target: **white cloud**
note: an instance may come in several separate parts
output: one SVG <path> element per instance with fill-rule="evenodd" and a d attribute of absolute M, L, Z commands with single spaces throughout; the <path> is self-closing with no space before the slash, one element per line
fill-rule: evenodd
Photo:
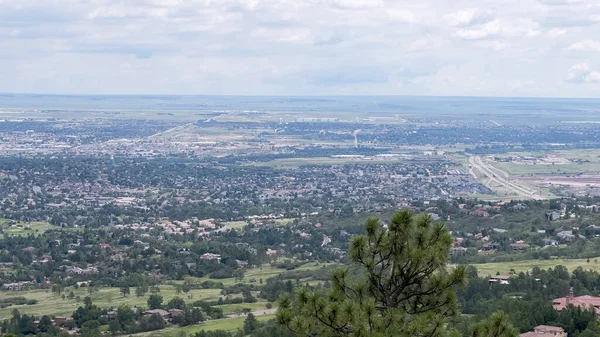
<path fill-rule="evenodd" d="M 567 50 L 574 51 L 582 51 L 586 52 L 589 51 L 596 52 L 600 52 L 600 42 L 593 40 L 585 40 L 573 44 L 568 47 Z"/>
<path fill-rule="evenodd" d="M 568 30 L 566 29 L 554 28 L 547 32 L 547 36 L 551 37 L 552 38 L 556 38 L 564 36 L 568 33 Z"/>
<path fill-rule="evenodd" d="M 484 11 L 476 9 L 471 8 L 451 13 L 445 16 L 445 18 L 449 25 L 457 27 L 462 27 L 471 26 L 477 24 L 484 24 L 491 21 L 495 18 L 492 13 L 488 11 Z"/>
<path fill-rule="evenodd" d="M 600 82 L 600 72 L 595 71 L 591 69 L 589 63 L 585 62 L 583 63 L 577 64 L 571 67 L 568 72 L 567 76 L 565 80 L 568 82 L 579 83 L 585 83 Z"/>
<path fill-rule="evenodd" d="M 582 3 L 585 1 L 583 0 L 537 0 L 542 4 L 552 6 L 563 6 L 575 4 Z"/>
<path fill-rule="evenodd" d="M 469 40 L 482 39 L 499 34 L 501 30 L 501 23 L 499 20 L 495 20 L 473 28 L 469 28 L 461 29 L 456 31 L 455 35 L 460 38 Z"/>
<path fill-rule="evenodd" d="M 417 1 L 373 0 L 0 0 L 0 92 L 124 93 L 239 94 L 368 94 L 547 95 L 600 96 L 593 82 L 598 82 L 598 71 L 588 61 L 600 48 L 597 32 L 600 27 L 600 8 L 594 0 L 539 0 L 525 1 L 461 0 L 454 2 L 439 0 Z M 560 87 L 528 85 L 531 80 L 537 83 L 560 83 Z M 578 64 L 568 72 L 552 72 L 547 69 L 569 69 Z"/>
<path fill-rule="evenodd" d="M 347 9 L 361 9 L 378 7 L 383 5 L 383 0 L 331 0 L 332 5 L 338 8 Z"/>

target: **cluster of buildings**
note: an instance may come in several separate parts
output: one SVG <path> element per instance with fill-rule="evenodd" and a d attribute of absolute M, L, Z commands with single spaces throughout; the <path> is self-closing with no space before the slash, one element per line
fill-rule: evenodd
<path fill-rule="evenodd" d="M 552 305 L 555 310 L 561 311 L 571 306 L 577 307 L 583 310 L 593 310 L 600 317 L 600 297 L 589 296 L 589 295 L 575 297 L 572 292 L 572 291 L 565 297 L 554 299 Z M 568 335 L 563 328 L 554 326 L 542 325 L 535 327 L 532 331 L 520 334 L 520 337 L 567 337 Z"/>

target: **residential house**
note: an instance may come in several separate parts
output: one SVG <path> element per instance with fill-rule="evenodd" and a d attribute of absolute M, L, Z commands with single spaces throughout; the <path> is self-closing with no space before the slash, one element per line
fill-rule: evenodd
<path fill-rule="evenodd" d="M 561 217 L 561 213 L 556 211 L 554 211 L 545 214 L 548 221 L 555 221 L 560 219 Z"/>
<path fill-rule="evenodd" d="M 116 310 L 110 310 L 112 311 L 108 311 L 106 315 L 107 320 L 110 322 L 114 321 L 117 317 L 118 313 Z"/>
<path fill-rule="evenodd" d="M 553 308 L 558 311 L 564 310 L 566 308 L 570 305 L 586 310 L 589 309 L 593 309 L 600 317 L 600 297 L 596 297 L 587 295 L 584 296 L 574 297 L 572 291 L 566 297 L 558 298 L 553 300 Z"/>
<path fill-rule="evenodd" d="M 562 231 L 561 231 L 556 234 L 559 239 L 566 241 L 570 241 L 574 239 L 576 237 L 571 230 L 564 230 Z"/>
<path fill-rule="evenodd" d="M 567 333 L 565 332 L 563 328 L 554 326 L 541 325 L 535 327 L 533 331 L 524 333 L 519 335 L 521 337 L 568 337 Z"/>
<path fill-rule="evenodd" d="M 161 309 L 150 309 L 152 310 L 147 310 L 141 313 L 145 316 L 151 316 L 155 314 L 161 315 L 160 316 L 164 319 L 169 318 L 171 317 L 171 313 L 169 311 Z"/>
<path fill-rule="evenodd" d="M 451 255 L 460 254 L 462 254 L 466 252 L 467 250 L 467 248 L 463 247 L 452 247 L 450 251 Z"/>
<path fill-rule="evenodd" d="M 499 248 L 500 246 L 501 245 L 495 242 L 489 242 L 484 244 L 483 243 L 482 249 L 485 251 L 495 250 Z"/>
<path fill-rule="evenodd" d="M 25 290 L 31 285 L 35 283 L 28 281 L 20 281 L 22 282 L 8 283 L 3 284 L 3 289 L 9 291 L 20 291 Z"/>
<path fill-rule="evenodd" d="M 172 308 L 174 309 L 169 309 L 168 312 L 170 316 L 168 317 L 177 317 L 179 316 L 184 312 L 180 309 Z"/>
<path fill-rule="evenodd" d="M 0 269 L 5 269 L 5 268 L 7 269 L 12 268 L 14 267 L 14 263 L 10 262 L 0 262 Z"/>
<path fill-rule="evenodd" d="M 507 285 L 509 284 L 509 280 L 510 278 L 516 276 L 513 274 L 509 274 L 507 275 L 499 275 L 491 276 L 488 281 L 491 284 L 495 283 L 496 284 Z"/>
<path fill-rule="evenodd" d="M 269 256 L 274 255 L 279 253 L 279 251 L 277 250 L 269 249 L 266 251 L 266 255 Z"/>
<path fill-rule="evenodd" d="M 62 325 L 67 324 L 65 323 L 74 319 L 72 317 L 60 316 L 55 316 L 53 319 L 55 325 Z"/>
<path fill-rule="evenodd" d="M 489 217 L 489 213 L 486 211 L 482 209 L 478 209 L 478 210 L 473 211 L 468 214 L 472 216 Z"/>
<path fill-rule="evenodd" d="M 205 260 L 219 260 L 221 259 L 221 255 L 220 254 L 206 253 L 202 255 L 201 254 L 200 259 Z"/>
<path fill-rule="evenodd" d="M 529 248 L 529 245 L 525 243 L 514 243 L 509 245 L 509 248 L 514 251 L 520 251 L 525 250 Z"/>
<path fill-rule="evenodd" d="M 558 246 L 559 244 L 557 240 L 551 239 L 543 239 L 542 241 L 545 247 L 546 246 Z"/>
<path fill-rule="evenodd" d="M 248 261 L 242 260 L 238 260 L 236 259 L 235 261 L 238 267 L 244 267 L 248 266 Z"/>

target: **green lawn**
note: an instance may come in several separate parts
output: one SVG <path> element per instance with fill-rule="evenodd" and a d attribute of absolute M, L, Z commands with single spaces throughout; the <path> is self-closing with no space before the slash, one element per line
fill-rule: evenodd
<path fill-rule="evenodd" d="M 252 312 L 253 311 L 264 310 L 266 309 L 266 304 L 269 302 L 262 300 L 261 300 L 254 303 L 249 303 L 231 304 L 227 304 L 219 306 L 223 311 L 225 315 L 229 314 L 233 314 L 242 313 L 244 308 L 250 308 Z"/>
<path fill-rule="evenodd" d="M 28 223 L 15 221 L 15 224 L 10 225 L 8 224 L 12 221 L 8 219 L 0 219 L 0 228 L 2 228 L 5 234 L 9 236 L 25 236 L 30 234 L 41 235 L 46 231 L 53 228 L 57 228 L 46 222 L 32 222 Z"/>
<path fill-rule="evenodd" d="M 54 226 L 49 223 L 45 222 L 25 222 L 15 221 L 8 219 L 4 219 L 0 218 L 0 227 L 4 231 L 4 235 L 9 236 L 26 236 L 32 234 L 38 236 L 43 234 L 49 230 L 77 231 L 81 231 L 83 229 L 75 228 L 63 228 Z M 12 222 L 14 224 L 8 224 Z"/>
<path fill-rule="evenodd" d="M 230 228 L 235 229 L 241 229 L 247 225 L 248 223 L 245 221 L 230 221 L 228 222 L 224 222 L 224 225 Z"/>
<path fill-rule="evenodd" d="M 208 321 L 201 324 L 184 327 L 172 326 L 162 330 L 137 334 L 131 335 L 129 336 L 138 337 L 177 337 L 184 332 L 187 335 L 192 334 L 204 330 L 209 331 L 216 330 L 235 331 L 243 327 L 244 317 L 238 318 L 230 318 Z M 256 316 L 258 320 L 263 322 L 274 318 L 274 315 L 265 315 L 261 316 Z"/>
<path fill-rule="evenodd" d="M 261 278 L 265 282 L 269 278 L 279 275 L 281 273 L 287 271 L 284 269 L 276 268 L 269 265 L 264 265 L 260 268 L 255 268 L 247 269 L 243 281 L 240 283 L 254 283 L 259 284 Z M 219 282 L 226 286 L 234 285 L 241 282 L 235 280 L 234 278 L 218 279 L 211 279 L 208 277 L 204 277 L 200 278 L 195 278 L 196 281 L 201 283 L 206 281 Z M 325 263 L 321 263 L 311 262 L 303 265 L 295 269 L 295 270 L 299 271 L 304 270 L 315 270 L 323 267 L 329 265 Z M 285 221 L 285 218 L 280 220 Z M 255 282 L 251 282 L 252 279 Z"/>
<path fill-rule="evenodd" d="M 135 288 L 130 288 L 131 295 L 123 297 L 119 288 L 102 287 L 98 293 L 89 295 L 86 287 L 76 289 L 68 287 L 63 294 L 67 295 L 71 291 L 82 300 L 78 304 L 77 300 L 62 299 L 61 295 L 54 294 L 48 289 L 44 289 L 16 292 L 1 292 L 0 296 L 11 297 L 21 296 L 39 301 L 34 305 L 16 305 L 0 309 L 0 320 L 10 317 L 13 309 L 18 309 L 21 313 L 39 316 L 46 315 L 52 315 L 56 316 L 69 315 L 80 306 L 83 298 L 90 296 L 95 304 L 102 308 L 110 308 L 125 304 L 131 306 L 146 307 L 149 293 L 142 297 L 135 297 Z M 221 297 L 220 293 L 221 289 L 195 289 L 187 293 L 176 294 L 176 288 L 171 285 L 161 285 L 160 288 L 164 303 L 177 296 L 183 298 L 187 303 L 199 300 L 216 301 Z M 266 265 L 262 268 L 254 268 L 247 271 L 243 283 L 249 283 L 251 279 L 259 285 L 260 279 L 264 281 L 281 273 L 285 270 Z M 224 314 L 238 313 L 244 308 L 250 308 L 255 311 L 265 309 L 266 302 L 260 301 L 256 303 L 223 305 Z M 225 285 L 233 285 L 238 282 L 233 278 L 219 280 L 206 278 L 197 278 L 198 282 L 209 281 L 221 282 Z M 318 264 L 313 262 L 303 265 L 295 270 L 316 270 L 327 265 L 323 263 Z M 191 300 L 188 295 L 192 296 Z"/>
<path fill-rule="evenodd" d="M 23 296 L 29 299 L 34 299 L 39 302 L 34 305 L 16 305 L 0 309 L 0 319 L 4 319 L 10 317 L 13 309 L 18 309 L 21 313 L 32 314 L 37 316 L 46 315 L 52 315 L 59 316 L 66 315 L 70 316 L 74 310 L 82 304 L 81 302 L 77 303 L 76 300 L 62 299 L 61 295 L 54 294 L 49 290 L 38 289 L 38 290 L 15 292 L 2 292 L 5 297 Z M 131 294 L 125 298 L 121 293 L 119 288 L 101 288 L 99 292 L 92 295 L 88 295 L 87 288 L 82 288 L 75 290 L 71 288 L 67 288 L 65 295 L 71 291 L 82 299 L 87 296 L 90 296 L 95 304 L 102 308 L 118 307 L 120 305 L 124 304 L 132 306 L 146 307 L 149 294 L 143 297 L 135 297 L 135 288 L 130 288 Z M 217 300 L 220 296 L 220 289 L 198 289 L 192 290 L 187 294 L 184 293 L 177 295 L 174 287 L 169 285 L 162 285 L 160 294 L 163 298 L 164 303 L 177 296 L 181 297 L 188 302 L 199 300 L 205 300 L 210 301 Z M 192 294 L 192 299 L 188 299 L 188 294 Z"/>
<path fill-rule="evenodd" d="M 496 275 L 497 272 L 504 274 L 508 273 L 513 268 L 517 273 L 529 271 L 533 268 L 536 267 L 543 269 L 553 268 L 559 265 L 565 266 L 570 272 L 574 270 L 578 267 L 581 267 L 588 270 L 600 271 L 600 257 L 598 258 L 591 258 L 589 264 L 587 263 L 587 259 L 563 259 L 541 260 L 528 260 L 512 262 L 504 262 L 480 264 L 473 265 L 478 269 L 478 273 L 480 277 L 484 277 L 488 275 Z"/>

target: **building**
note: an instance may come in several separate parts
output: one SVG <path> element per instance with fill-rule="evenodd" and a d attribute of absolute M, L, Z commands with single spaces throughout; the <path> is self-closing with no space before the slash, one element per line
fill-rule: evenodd
<path fill-rule="evenodd" d="M 559 327 L 543 325 L 539 326 L 535 327 L 533 331 L 521 334 L 520 333 L 520 337 L 567 337 L 567 333 L 565 332 L 563 328 Z"/>
<path fill-rule="evenodd" d="M 28 288 L 35 283 L 28 281 L 23 281 L 21 282 L 11 283 L 7 283 L 3 284 L 3 289 L 9 291 L 20 291 L 28 289 Z"/>
<path fill-rule="evenodd" d="M 546 217 L 548 221 L 555 221 L 560 219 L 561 218 L 561 214 L 558 212 L 554 211 L 552 212 L 546 213 Z"/>
<path fill-rule="evenodd" d="M 482 209 L 478 209 L 478 210 L 473 211 L 468 214 L 472 216 L 489 217 L 489 213 L 486 211 Z"/>
<path fill-rule="evenodd" d="M 201 255 L 200 259 L 205 260 L 219 260 L 221 259 L 221 255 L 220 254 L 206 253 L 202 255 Z"/>
<path fill-rule="evenodd" d="M 483 245 L 482 248 L 484 251 L 495 250 L 499 248 L 501 246 L 497 243 L 493 242 L 488 242 Z"/>
<path fill-rule="evenodd" d="M 155 314 L 157 314 L 161 316 L 163 318 L 169 318 L 171 317 L 171 313 L 168 311 L 161 309 L 154 309 L 150 310 L 147 310 L 142 313 L 145 316 L 151 316 Z"/>
<path fill-rule="evenodd" d="M 514 251 L 518 251 L 525 250 L 529 248 L 529 245 L 525 243 L 514 243 L 509 245 L 510 249 Z"/>
<path fill-rule="evenodd" d="M 572 291 L 571 291 L 569 295 L 565 297 L 559 298 L 553 300 L 553 308 L 558 311 L 560 311 L 566 308 L 571 305 L 586 310 L 593 309 L 600 317 L 600 297 L 596 297 L 587 295 L 584 296 L 574 297 Z"/>
<path fill-rule="evenodd" d="M 452 255 L 459 254 L 463 254 L 467 252 L 467 248 L 463 247 L 452 247 L 450 250 L 450 254 Z"/>
<path fill-rule="evenodd" d="M 55 316 L 53 319 L 55 325 L 63 325 L 67 323 L 68 321 L 72 321 L 73 319 L 72 317 L 60 316 Z"/>
<path fill-rule="evenodd" d="M 565 230 L 561 231 L 556 234 L 558 238 L 565 241 L 569 241 L 574 239 L 575 237 L 575 236 L 571 230 Z"/>
<path fill-rule="evenodd" d="M 491 284 L 495 283 L 496 284 L 507 285 L 510 283 L 509 279 L 515 275 L 513 274 L 510 274 L 506 275 L 499 275 L 491 276 L 488 281 Z"/>

